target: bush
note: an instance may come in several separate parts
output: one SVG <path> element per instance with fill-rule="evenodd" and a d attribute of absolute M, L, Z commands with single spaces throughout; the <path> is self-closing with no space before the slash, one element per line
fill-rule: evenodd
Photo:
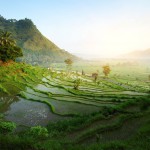
<path fill-rule="evenodd" d="M 81 84 L 81 79 L 78 79 L 74 80 L 74 89 L 77 90 L 79 89 L 79 85 Z"/>
<path fill-rule="evenodd" d="M 34 144 L 36 143 L 33 138 L 29 137 L 24 137 L 26 136 L 20 137 L 16 135 L 12 135 L 8 134 L 4 136 L 0 134 L 0 149 L 3 150 L 35 150 L 34 148 Z"/>
<path fill-rule="evenodd" d="M 117 111 L 115 108 L 104 106 L 102 109 L 102 115 L 107 116 L 115 114 Z"/>
<path fill-rule="evenodd" d="M 48 135 L 48 130 L 44 127 L 38 126 L 34 126 L 36 127 L 31 127 L 29 133 L 30 135 L 36 138 L 41 138 L 42 139 L 47 138 L 49 134 Z"/>
<path fill-rule="evenodd" d="M 140 109 L 143 110 L 147 110 L 150 106 L 150 101 L 147 99 L 143 99 L 140 103 Z"/>
<path fill-rule="evenodd" d="M 128 147 L 124 144 L 117 142 L 114 142 L 104 145 L 103 149 L 106 150 L 126 150 L 126 147 Z"/>
<path fill-rule="evenodd" d="M 7 133 L 12 133 L 16 128 L 16 124 L 11 122 L 1 122 L 0 125 L 0 133 L 6 134 Z"/>

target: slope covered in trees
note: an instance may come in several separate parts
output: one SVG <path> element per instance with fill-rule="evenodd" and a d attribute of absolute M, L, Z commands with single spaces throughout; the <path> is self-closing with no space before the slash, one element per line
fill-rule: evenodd
<path fill-rule="evenodd" d="M 48 65 L 51 62 L 63 62 L 66 58 L 70 58 L 74 60 L 78 58 L 73 55 L 72 55 L 66 51 L 61 49 L 52 42 L 42 35 L 31 20 L 26 18 L 22 20 L 8 19 L 8 20 L 1 16 L 0 17 L 0 30 L 7 31 L 11 32 L 13 36 L 17 43 L 17 46 L 21 47 L 23 50 L 23 55 L 25 55 L 21 58 L 21 62 L 22 61 L 32 64 Z"/>

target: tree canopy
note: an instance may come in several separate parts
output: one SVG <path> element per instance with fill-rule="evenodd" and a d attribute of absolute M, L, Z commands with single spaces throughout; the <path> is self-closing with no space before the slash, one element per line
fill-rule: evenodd
<path fill-rule="evenodd" d="M 111 70 L 109 65 L 105 65 L 104 67 L 103 65 L 103 72 L 106 77 L 107 77 Z"/>
<path fill-rule="evenodd" d="M 23 55 L 23 53 L 21 48 L 17 46 L 16 47 L 16 43 L 15 40 L 11 37 L 11 33 L 6 31 L 5 32 L 1 30 L 0 33 L 0 60 L 4 62 L 6 62 L 10 60 L 16 61 L 14 60 L 18 57 L 24 56 Z"/>
<path fill-rule="evenodd" d="M 73 63 L 74 62 L 70 59 L 66 59 L 64 62 L 68 65 L 72 65 Z"/>

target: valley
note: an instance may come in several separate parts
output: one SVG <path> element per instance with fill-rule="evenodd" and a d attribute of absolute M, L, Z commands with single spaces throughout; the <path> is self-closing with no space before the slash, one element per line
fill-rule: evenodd
<path fill-rule="evenodd" d="M 59 145 L 63 149 L 83 149 L 89 147 L 89 149 L 94 149 L 98 147 L 102 149 L 107 149 L 107 146 L 113 147 L 115 144 L 118 148 L 134 147 L 133 145 L 137 138 L 144 138 L 141 136 L 146 136 L 144 141 L 141 145 L 141 149 L 146 146 L 148 147 L 149 119 L 150 112 L 149 108 L 150 104 L 149 89 L 150 91 L 150 82 L 148 76 L 150 72 L 147 66 L 127 66 L 122 68 L 117 66 L 111 66 L 111 74 L 107 77 L 105 77 L 100 66 L 98 71 L 100 75 L 95 81 L 90 71 L 90 64 L 82 62 L 80 62 L 80 69 L 79 67 L 79 63 L 74 63 L 71 70 L 67 70 L 65 66 L 60 69 L 59 65 L 49 69 L 31 66 L 23 63 L 11 63 L 7 66 L 0 66 L 0 73 L 0 120 L 3 122 L 13 122 L 17 125 L 14 131 L 19 137 L 24 139 L 27 136 L 34 139 L 31 140 L 39 141 L 36 143 L 42 142 L 43 148 L 46 149 L 45 145 L 49 145 L 53 141 L 56 143 L 52 146 L 54 150 Z M 48 131 L 48 136 L 44 141 L 39 139 L 27 134 L 33 126 L 40 126 L 45 127 Z M 94 67 L 93 62 L 91 69 L 96 70 L 100 64 L 96 63 Z M 25 147 L 29 148 L 30 143 L 26 142 Z M 0 136 L 1 141 L 8 137 Z M 86 73 L 82 76 L 82 69 Z M 78 84 L 78 88 L 75 89 L 75 84 Z M 33 144 L 33 150 L 35 147 L 36 144 Z M 129 140 L 133 140 L 131 144 Z M 85 68 L 86 64 L 88 69 Z M 14 136 L 10 134 L 9 136 Z M 0 144 L 5 144 L 5 142 Z"/>

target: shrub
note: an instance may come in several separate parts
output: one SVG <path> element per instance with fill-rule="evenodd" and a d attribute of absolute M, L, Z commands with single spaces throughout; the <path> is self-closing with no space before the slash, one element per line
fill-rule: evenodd
<path fill-rule="evenodd" d="M 127 146 L 124 144 L 117 142 L 113 142 L 108 144 L 107 144 L 103 146 L 103 149 L 106 150 L 125 150 Z"/>
<path fill-rule="evenodd" d="M 143 110 L 147 110 L 150 106 L 150 101 L 147 99 L 143 99 L 140 103 L 140 109 Z"/>
<path fill-rule="evenodd" d="M 8 93 L 8 92 L 0 83 L 0 92 Z"/>
<path fill-rule="evenodd" d="M 105 116 L 107 116 L 115 114 L 117 111 L 115 108 L 109 107 L 104 106 L 102 109 L 102 114 Z"/>
<path fill-rule="evenodd" d="M 4 114 L 0 113 L 0 118 L 1 120 L 4 116 Z"/>
<path fill-rule="evenodd" d="M 76 79 L 75 81 L 74 79 L 74 89 L 77 90 L 78 90 L 81 83 L 81 80 L 80 79 Z"/>
<path fill-rule="evenodd" d="M 36 138 L 41 138 L 42 139 L 47 138 L 49 134 L 48 135 L 48 130 L 44 127 L 38 126 L 34 126 L 36 127 L 31 127 L 29 133 L 30 135 Z"/>
<path fill-rule="evenodd" d="M 35 150 L 34 147 L 35 143 L 36 143 L 33 138 L 29 137 L 21 136 L 23 137 L 17 136 L 19 135 L 14 135 L 8 134 L 4 136 L 1 134 L 0 135 L 0 149 L 3 150 Z"/>
<path fill-rule="evenodd" d="M 16 124 L 11 122 L 1 122 L 0 125 L 0 133 L 6 134 L 7 133 L 12 133 L 16 128 Z"/>

